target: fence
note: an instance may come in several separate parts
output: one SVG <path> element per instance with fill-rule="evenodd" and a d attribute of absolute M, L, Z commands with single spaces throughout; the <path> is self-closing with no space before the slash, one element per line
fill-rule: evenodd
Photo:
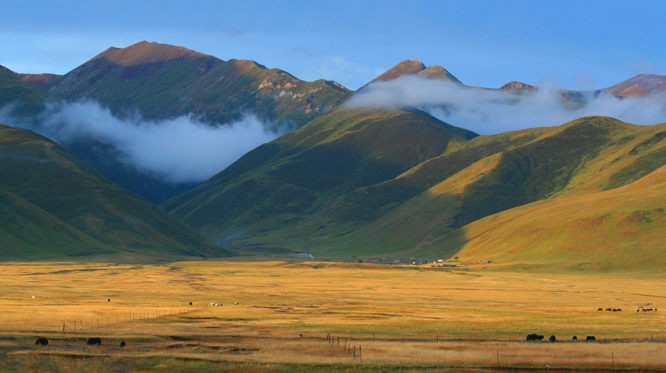
<path fill-rule="evenodd" d="M 172 307 L 168 310 L 160 310 L 148 311 L 144 308 L 142 312 L 134 312 L 124 313 L 120 315 L 116 314 L 87 320 L 70 320 L 62 322 L 62 332 L 74 332 L 85 331 L 101 327 L 134 322 L 168 316 L 186 314 L 201 310 L 207 309 L 207 304 L 190 305 L 182 307 Z"/>

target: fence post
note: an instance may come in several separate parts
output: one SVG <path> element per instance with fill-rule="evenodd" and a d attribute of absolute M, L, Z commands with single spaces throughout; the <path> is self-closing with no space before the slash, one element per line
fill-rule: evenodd
<path fill-rule="evenodd" d="M 359 348 L 360 362 L 364 361 L 362 359 L 362 346 L 359 346 Z"/>

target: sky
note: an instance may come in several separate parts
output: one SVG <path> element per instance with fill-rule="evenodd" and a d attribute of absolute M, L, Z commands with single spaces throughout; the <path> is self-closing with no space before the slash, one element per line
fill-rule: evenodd
<path fill-rule="evenodd" d="M 280 68 L 303 80 L 331 79 L 351 89 L 357 89 L 404 59 L 417 59 L 428 65 L 442 65 L 466 85 L 495 88 L 514 80 L 534 85 L 546 85 L 567 89 L 584 90 L 608 87 L 641 73 L 666 74 L 666 50 L 663 37 L 663 21 L 666 17 L 666 1 L 562 1 L 537 0 L 531 1 L 389 1 L 256 1 L 252 0 L 232 1 L 195 0 L 187 1 L 68 1 L 2 0 L 0 18 L 0 64 L 20 73 L 66 73 L 111 46 L 122 48 L 143 40 L 182 46 L 223 59 L 251 59 L 270 68 Z"/>

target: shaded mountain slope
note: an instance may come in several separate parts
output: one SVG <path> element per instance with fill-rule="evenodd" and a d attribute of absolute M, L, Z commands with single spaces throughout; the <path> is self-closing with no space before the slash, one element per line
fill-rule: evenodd
<path fill-rule="evenodd" d="M 60 146 L 43 137 L 26 130 L 0 126 L 0 187 L 5 193 L 4 208 L 15 212 L 17 228 L 8 233 L 17 234 L 16 239 L 30 245 L 38 244 L 27 239 L 17 232 L 42 225 L 48 220 L 55 230 L 60 229 L 65 231 L 80 244 L 69 247 L 61 247 L 58 252 L 62 255 L 83 251 L 87 255 L 107 254 L 110 249 L 120 252 L 159 256 L 194 255 L 215 256 L 228 254 L 226 251 L 206 242 L 204 238 L 180 221 L 158 209 L 139 197 L 113 184 L 84 162 Z M 46 213 L 59 220 L 54 222 Z M 25 223 L 20 222 L 19 216 L 23 216 Z"/>
<path fill-rule="evenodd" d="M 0 256 L 4 261 L 42 259 L 60 259 L 67 257 L 87 256 L 93 253 L 100 254 L 111 254 L 117 252 L 110 247 L 84 234 L 65 223 L 61 220 L 23 199 L 0 188 Z"/>
<path fill-rule="evenodd" d="M 243 114 L 253 112 L 265 121 L 305 123 L 340 104 L 351 92 L 333 81 L 320 80 L 313 82 L 302 81 L 279 69 L 268 69 L 254 61 L 242 60 L 223 60 L 184 48 L 144 41 L 125 48 L 110 48 L 47 86 L 50 94 L 69 101 L 86 100 L 95 100 L 110 108 L 115 115 L 132 116 L 138 111 L 145 119 L 158 120 L 192 114 L 206 122 L 227 123 L 240 119 Z"/>
<path fill-rule="evenodd" d="M 392 179 L 413 167 L 475 137 L 474 133 L 451 126 L 421 111 L 338 110 L 313 121 L 299 129 L 250 152 L 225 170 L 197 188 L 162 204 L 164 208 L 215 240 L 220 240 L 237 231 L 247 234 L 268 230 L 291 229 L 295 226 L 312 221 L 311 216 L 331 213 L 330 218 L 341 224 L 367 220 L 365 216 L 347 216 L 347 212 L 335 208 L 338 199 L 354 191 Z"/>

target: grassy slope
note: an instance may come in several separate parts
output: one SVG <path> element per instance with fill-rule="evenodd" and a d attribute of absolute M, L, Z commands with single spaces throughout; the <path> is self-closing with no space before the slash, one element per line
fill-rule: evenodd
<path fill-rule="evenodd" d="M 656 185 L 650 194 L 618 191 L 666 164 L 666 125 L 636 126 L 605 117 L 587 117 L 556 127 L 532 129 L 476 138 L 440 149 L 440 155 L 413 159 L 412 166 L 403 165 L 405 172 L 356 184 L 360 175 L 344 173 L 349 168 L 368 176 L 377 166 L 365 169 L 347 158 L 357 154 L 348 147 L 327 159 L 312 149 L 336 144 L 336 139 L 360 138 L 359 119 L 349 113 L 334 113 L 315 121 L 290 135 L 259 148 L 196 190 L 170 201 L 165 207 L 217 240 L 238 231 L 246 244 L 262 244 L 332 256 L 373 255 L 435 257 L 463 256 L 469 260 L 497 260 L 504 263 L 516 261 L 495 253 L 495 249 L 509 247 L 529 251 L 529 263 L 553 264 L 561 267 L 579 265 L 575 254 L 585 246 L 579 243 L 588 235 L 625 253 L 637 246 L 636 236 L 645 241 L 644 246 L 654 248 L 635 256 L 619 255 L 631 263 L 642 263 L 659 254 L 658 245 L 664 238 L 655 232 L 663 220 L 663 199 Z M 554 216 L 542 221 L 553 225 L 534 250 L 523 247 L 530 236 L 514 233 L 517 228 L 529 232 L 541 209 L 551 206 L 558 206 L 559 220 Z M 583 222 L 606 215 L 615 223 L 572 231 L 569 225 L 585 227 Z M 389 148 L 380 141 L 375 146 L 385 152 L 378 157 L 388 164 L 391 157 L 404 158 L 398 150 Z M 593 258 L 603 268 L 612 267 L 613 256 L 603 252 Z M 631 234 L 614 234 L 628 219 L 637 221 Z M 604 193 L 617 193 L 616 204 L 601 204 L 598 199 Z M 530 218 L 520 219 L 512 211 L 530 211 Z M 502 222 L 487 229 L 488 215 Z M 397 119 L 385 116 L 385 124 Z"/>
<path fill-rule="evenodd" d="M 132 115 L 137 109 L 146 119 L 163 119 L 192 114 L 207 121 L 222 123 L 239 119 L 241 115 L 252 112 L 264 120 L 277 121 L 291 121 L 302 124 L 340 104 L 344 98 L 350 95 L 350 91 L 334 82 L 320 80 L 313 82 L 302 81 L 279 69 L 268 69 L 252 61 L 242 60 L 223 61 L 214 57 L 178 47 L 162 44 L 141 42 L 123 49 L 111 48 L 53 82 L 49 86 L 49 92 L 55 96 L 70 100 L 94 99 L 111 108 L 114 113 L 122 115 Z"/>
<path fill-rule="evenodd" d="M 664 238 L 657 233 L 664 222 L 664 200 L 659 185 L 652 185 L 650 191 L 641 189 L 650 177 L 640 177 L 666 164 L 666 142 L 659 142 L 666 125 L 636 126 L 605 118 L 584 118 L 557 128 L 529 130 L 543 132 L 540 137 L 522 146 L 484 158 L 405 203 L 360 231 L 341 239 L 330 241 L 320 247 L 344 247 L 350 254 L 354 247 L 363 247 L 360 253 L 373 254 L 397 253 L 432 258 L 458 255 L 470 261 L 495 260 L 505 263 L 525 260 L 530 263 L 555 264 L 559 266 L 572 266 L 588 261 L 592 267 L 622 267 L 629 263 L 646 263 L 661 256 L 659 246 Z M 587 259 L 581 254 L 589 245 L 608 248 Z M 493 137 L 480 137 L 453 152 L 465 151 Z M 460 229 L 462 217 L 481 217 Z M 638 179 L 632 186 L 605 191 L 611 186 L 624 186 Z M 629 252 L 640 247 L 646 249 L 634 255 Z M 504 207 L 503 212 L 481 219 Z M 416 172 L 410 172 L 401 178 L 413 176 Z"/>
<path fill-rule="evenodd" d="M 223 255 L 227 252 L 208 243 L 197 233 L 175 218 L 151 205 L 137 196 L 114 185 L 85 163 L 58 145 L 43 137 L 28 131 L 0 125 L 0 156 L 2 160 L 0 168 L 0 188 L 16 196 L 7 208 L 22 207 L 16 214 L 27 221 L 23 226 L 38 232 L 43 229 L 38 227 L 45 218 L 41 209 L 61 221 L 51 222 L 59 226 L 63 222 L 73 229 L 80 231 L 77 237 L 88 236 L 93 238 L 81 238 L 81 244 L 73 249 L 93 254 L 101 247 L 109 247 L 142 254 L 189 255 Z M 39 207 L 38 216 L 28 216 L 33 205 Z M 68 255 L 70 248 L 58 246 L 59 254 Z M 13 229 L 10 234 L 19 233 Z M 22 200 L 29 202 L 27 206 Z"/>
<path fill-rule="evenodd" d="M 452 247 L 464 261 L 490 260 L 510 268 L 535 268 L 553 267 L 579 271 L 596 270 L 660 270 L 666 263 L 663 244 L 666 240 L 666 167 L 662 167 L 649 175 L 627 186 L 602 192 L 541 201 L 506 211 L 475 222 L 464 227 L 450 243 L 442 240 L 433 244 Z M 460 247 L 455 247 L 456 238 L 466 243 Z"/>
<path fill-rule="evenodd" d="M 313 224 L 312 216 L 324 214 L 330 218 L 335 226 L 371 220 L 377 212 L 364 211 L 357 205 L 349 204 L 344 208 L 336 208 L 336 200 L 368 186 L 390 180 L 418 164 L 436 156 L 474 137 L 474 133 L 450 126 L 422 112 L 354 110 L 339 110 L 311 122 L 302 128 L 254 150 L 198 188 L 170 200 L 161 206 L 216 240 L 223 239 L 226 235 L 238 232 L 243 234 L 256 233 L 267 230 L 291 230 L 296 226 Z"/>
<path fill-rule="evenodd" d="M 61 258 L 65 256 L 77 256 L 114 253 L 115 251 L 108 246 L 88 236 L 38 207 L 15 195 L 0 189 L 0 259 L 5 260 L 22 260 Z"/>

